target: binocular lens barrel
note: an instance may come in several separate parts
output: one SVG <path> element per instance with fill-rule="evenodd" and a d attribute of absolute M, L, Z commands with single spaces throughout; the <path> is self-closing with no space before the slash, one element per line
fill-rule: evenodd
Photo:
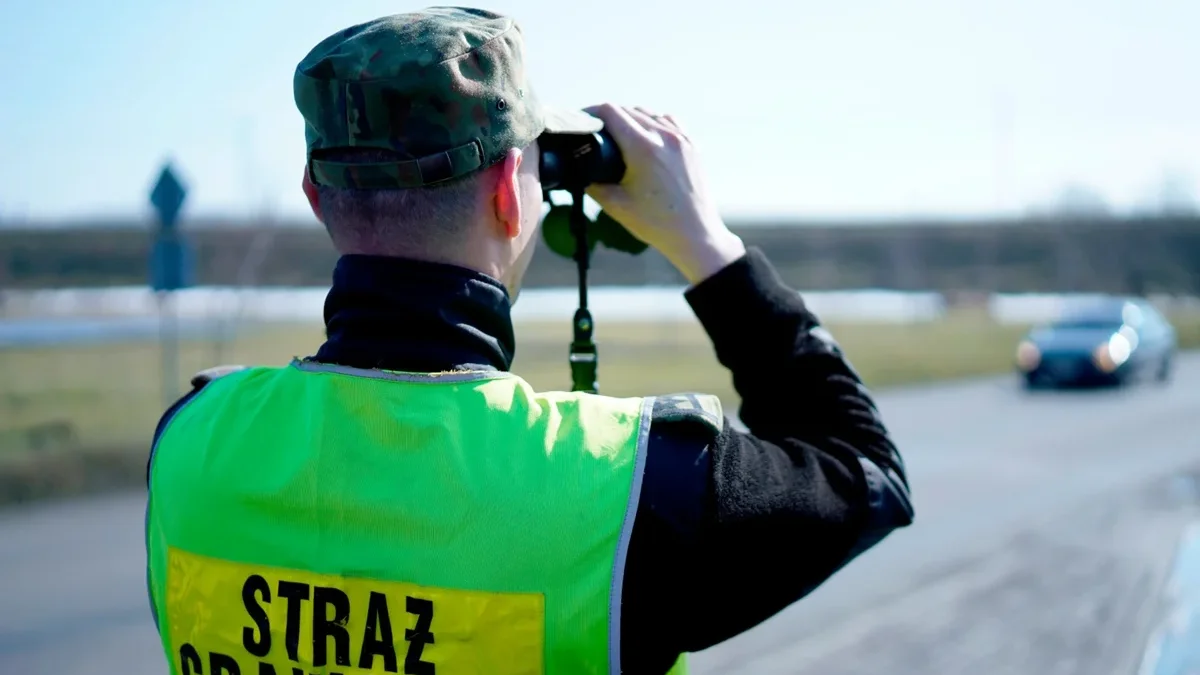
<path fill-rule="evenodd" d="M 623 178 L 625 167 L 619 148 L 609 134 L 602 130 L 588 135 L 546 134 L 539 138 L 541 182 L 544 190 L 567 190 L 580 189 L 591 184 L 618 183 Z"/>

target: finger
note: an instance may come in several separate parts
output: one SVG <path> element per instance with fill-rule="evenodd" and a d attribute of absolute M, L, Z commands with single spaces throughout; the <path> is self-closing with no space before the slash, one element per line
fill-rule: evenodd
<path fill-rule="evenodd" d="M 667 114 L 662 116 L 663 121 L 667 123 L 676 128 L 679 132 L 683 133 L 682 127 L 671 114 Z"/>
<path fill-rule="evenodd" d="M 672 115 L 667 114 L 659 117 L 660 121 L 667 125 L 671 128 L 684 139 L 690 142 L 690 139 L 686 133 Z"/>
<path fill-rule="evenodd" d="M 623 107 L 624 110 L 635 123 L 639 125 L 652 140 L 656 143 L 661 139 L 661 134 L 665 129 L 654 120 L 652 115 L 649 115 L 636 107 Z"/>
<path fill-rule="evenodd" d="M 605 128 L 612 134 L 618 145 L 640 142 L 645 143 L 651 143 L 655 141 L 650 132 L 638 121 L 634 119 L 626 109 L 609 103 L 586 107 L 584 111 L 602 120 Z"/>
<path fill-rule="evenodd" d="M 641 106 L 635 106 L 630 114 L 634 114 L 637 119 L 649 128 L 658 131 L 675 131 L 664 120 L 662 116 L 656 114 Z"/>
<path fill-rule="evenodd" d="M 673 121 L 669 115 L 661 115 L 655 114 L 644 108 L 639 106 L 634 109 L 642 122 L 652 129 L 658 132 L 661 137 L 665 138 L 664 134 L 684 142 L 690 142 L 689 138 Z"/>
<path fill-rule="evenodd" d="M 600 205 L 602 208 L 612 210 L 620 210 L 624 204 L 628 201 L 628 196 L 620 186 L 608 184 L 591 184 L 585 188 L 585 193 Z"/>
<path fill-rule="evenodd" d="M 680 136 L 675 130 L 656 119 L 652 115 L 642 111 L 643 110 L 635 108 L 629 110 L 630 115 L 638 122 L 644 126 L 653 139 L 653 143 L 657 146 L 661 146 L 663 143 L 681 140 Z"/>
<path fill-rule="evenodd" d="M 639 121 L 647 126 L 655 136 L 657 142 L 675 147 L 690 143 L 690 139 L 681 131 L 661 117 L 656 117 L 639 109 L 631 112 Z"/>
<path fill-rule="evenodd" d="M 656 113 L 643 106 L 634 106 L 633 109 L 638 112 L 653 119 L 659 118 L 659 115 Z"/>

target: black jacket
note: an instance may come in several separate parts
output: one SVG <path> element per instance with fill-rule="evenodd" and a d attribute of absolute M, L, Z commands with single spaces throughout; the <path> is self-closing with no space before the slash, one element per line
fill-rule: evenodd
<path fill-rule="evenodd" d="M 665 397 L 655 404 L 639 502 L 626 562 L 621 613 L 621 660 L 624 673 L 664 673 L 681 653 L 705 649 L 755 626 L 810 592 L 853 558 L 914 518 L 903 463 L 860 379 L 796 292 L 784 286 L 761 251 L 752 248 L 747 256 L 686 292 L 686 298 L 713 342 L 718 360 L 729 369 L 742 402 L 740 418 L 750 432 L 737 431 L 729 422 L 697 414 L 688 397 Z M 516 348 L 505 287 L 489 277 L 453 266 L 362 256 L 340 258 L 325 308 L 327 339 L 312 360 L 342 366 L 424 372 L 469 368 L 509 369 Z M 711 612 L 709 589 L 718 575 L 723 590 L 721 611 Z M 196 389 L 165 414 L 155 438 L 173 413 L 204 385 L 198 380 Z"/>

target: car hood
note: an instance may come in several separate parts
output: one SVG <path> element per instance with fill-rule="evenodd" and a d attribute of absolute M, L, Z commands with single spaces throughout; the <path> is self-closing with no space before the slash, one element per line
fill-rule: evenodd
<path fill-rule="evenodd" d="M 1098 329 L 1094 328 L 1078 329 L 1056 329 L 1048 328 L 1033 331 L 1028 338 L 1043 352 L 1085 352 L 1089 353 L 1098 346 L 1107 342 L 1117 331 L 1113 329 Z"/>

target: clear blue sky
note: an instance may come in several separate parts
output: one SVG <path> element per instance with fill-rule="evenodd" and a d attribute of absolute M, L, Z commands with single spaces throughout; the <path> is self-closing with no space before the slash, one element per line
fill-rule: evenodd
<path fill-rule="evenodd" d="M 675 113 L 699 144 L 723 209 L 731 215 L 838 216 L 928 214 L 964 215 L 1013 210 L 1049 202 L 1070 183 L 1091 186 L 1119 209 L 1150 202 L 1168 171 L 1186 188 L 1200 192 L 1199 2 L 1192 0 L 1016 0 L 985 2 L 925 0 L 678 2 L 631 0 L 590 3 L 511 0 L 482 6 L 514 14 L 526 29 L 535 86 L 543 99 L 577 107 L 609 99 Z M 312 45 L 342 27 L 381 15 L 421 8 L 424 3 L 353 1 L 212 0 L 185 2 L 138 0 L 7 2 L 0 28 L 4 63 L 0 76 L 0 217 L 50 218 L 145 212 L 148 186 L 164 157 L 174 157 L 191 188 L 187 213 L 240 215 L 267 205 L 280 216 L 305 215 L 299 184 L 304 157 L 302 124 L 292 102 L 291 72 Z"/>

